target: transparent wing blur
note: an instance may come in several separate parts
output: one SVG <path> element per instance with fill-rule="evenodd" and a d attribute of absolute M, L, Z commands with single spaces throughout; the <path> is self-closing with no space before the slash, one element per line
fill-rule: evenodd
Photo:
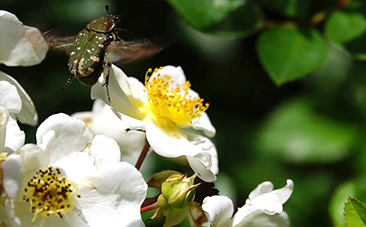
<path fill-rule="evenodd" d="M 108 45 L 107 50 L 107 61 L 112 62 L 123 64 L 132 62 L 146 58 L 150 57 L 160 52 L 167 45 L 159 45 L 149 40 L 144 40 L 126 41 L 120 40 L 122 41 L 114 41 Z"/>
<path fill-rule="evenodd" d="M 55 31 L 51 30 L 46 32 L 45 33 L 44 31 L 43 36 L 46 42 L 49 47 L 49 49 L 52 49 L 64 51 L 68 54 L 70 54 L 73 48 L 77 36 L 59 37 L 57 35 Z"/>

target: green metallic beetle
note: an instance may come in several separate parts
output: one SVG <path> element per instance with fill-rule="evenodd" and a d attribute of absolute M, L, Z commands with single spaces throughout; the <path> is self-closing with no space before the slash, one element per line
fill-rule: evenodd
<path fill-rule="evenodd" d="M 108 12 L 108 6 L 106 6 L 107 15 L 99 18 L 91 22 L 75 37 L 55 38 L 49 31 L 44 34 L 45 39 L 51 49 L 59 49 L 66 50 L 70 56 L 68 66 L 71 75 L 62 89 L 63 92 L 73 80 L 77 79 L 84 84 L 91 86 L 95 84 L 102 73 L 105 75 L 105 84 L 108 99 L 110 100 L 108 87 L 109 79 L 109 70 L 112 62 L 119 62 L 126 63 L 150 56 L 157 53 L 164 48 L 158 46 L 149 41 L 144 40 L 140 41 L 125 41 L 118 37 L 118 31 L 124 31 L 124 29 L 115 28 L 120 16 L 112 15 Z"/>

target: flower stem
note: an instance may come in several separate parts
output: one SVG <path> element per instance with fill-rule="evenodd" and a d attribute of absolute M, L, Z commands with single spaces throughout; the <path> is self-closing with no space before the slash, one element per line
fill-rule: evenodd
<path fill-rule="evenodd" d="M 145 138 L 145 144 L 139 157 L 135 166 L 135 167 L 138 171 L 140 169 L 143 162 L 146 157 L 149 150 L 150 146 L 147 140 Z"/>
<path fill-rule="evenodd" d="M 158 202 L 156 202 L 154 203 L 149 205 L 141 208 L 140 212 L 142 213 L 150 211 L 158 208 Z"/>

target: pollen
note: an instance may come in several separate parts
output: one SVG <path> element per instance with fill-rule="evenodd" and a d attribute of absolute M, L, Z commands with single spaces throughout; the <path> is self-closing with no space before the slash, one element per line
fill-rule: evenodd
<path fill-rule="evenodd" d="M 178 125 L 185 126 L 193 125 L 198 118 L 208 109 L 209 105 L 208 103 L 204 104 L 204 99 L 197 97 L 192 97 L 189 93 L 191 85 L 189 81 L 186 82 L 183 87 L 176 85 L 169 75 L 163 75 L 157 74 L 160 68 L 156 68 L 155 70 L 149 69 L 146 74 L 145 79 L 145 84 L 151 110 L 158 119 L 162 119 L 169 120 Z M 157 76 L 151 77 L 152 72 L 158 75 Z"/>
<path fill-rule="evenodd" d="M 22 197 L 23 201 L 30 203 L 30 210 L 34 215 L 32 221 L 34 221 L 40 216 L 46 217 L 53 214 L 61 218 L 69 211 L 73 210 L 75 207 L 74 201 L 75 197 L 80 198 L 80 195 L 77 195 L 77 185 L 71 181 L 61 176 L 61 171 L 57 168 L 50 167 L 45 170 L 39 170 L 27 183 L 23 191 Z"/>

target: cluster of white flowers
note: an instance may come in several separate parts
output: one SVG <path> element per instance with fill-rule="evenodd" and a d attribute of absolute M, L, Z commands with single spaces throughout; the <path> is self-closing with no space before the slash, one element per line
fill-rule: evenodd
<path fill-rule="evenodd" d="M 200 201 L 195 201 L 194 191 L 204 183 L 215 183 L 219 171 L 217 149 L 210 139 L 217 133 L 206 112 L 209 105 L 193 90 L 181 67 L 167 66 L 148 71 L 143 84 L 134 77 L 128 77 L 120 68 L 111 65 L 109 88 L 111 103 L 107 98 L 102 75 L 91 91 L 91 98 L 96 100 L 92 112 L 80 112 L 71 116 L 61 113 L 50 116 L 39 125 L 36 134 L 36 144 L 25 144 L 25 133 L 19 129 L 18 122 L 35 126 L 38 120 L 36 109 L 31 99 L 15 79 L 0 71 L 0 226 L 15 227 L 36 227 L 70 226 L 74 227 L 127 226 L 132 227 L 145 226 L 140 213 L 153 209 L 159 210 L 152 218 L 166 217 L 165 226 L 172 226 L 189 217 L 192 226 L 215 226 L 219 227 L 240 226 L 289 226 L 289 219 L 282 206 L 290 198 L 294 186 L 292 180 L 287 180 L 287 186 L 274 191 L 272 182 L 261 183 L 249 196 L 244 205 L 233 215 L 234 209 L 232 201 L 224 196 L 208 194 Z M 25 26 L 11 13 L 0 10 L 0 48 L 0 63 L 10 66 L 28 66 L 39 64 L 44 58 L 48 49 L 41 33 L 36 28 Z M 139 171 L 146 155 L 153 150 L 157 155 L 173 159 L 180 158 L 187 162 L 195 174 L 188 179 L 174 171 L 167 171 L 147 183 Z M 145 204 L 148 186 L 160 188 L 162 184 L 168 185 L 169 190 L 162 190 L 165 204 L 163 208 L 161 200 Z M 188 208 L 188 213 L 181 212 L 179 217 L 168 210 L 178 208 Z M 130 160 L 129 156 L 138 161 L 135 166 L 122 160 Z M 201 183 L 192 182 L 197 177 Z"/>

